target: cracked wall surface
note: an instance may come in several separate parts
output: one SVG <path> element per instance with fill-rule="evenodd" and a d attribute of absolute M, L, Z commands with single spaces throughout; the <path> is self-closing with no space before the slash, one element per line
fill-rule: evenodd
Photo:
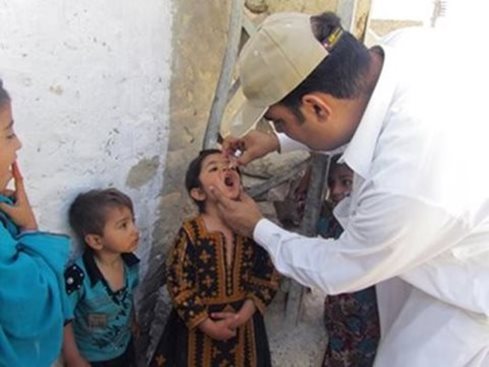
<path fill-rule="evenodd" d="M 13 111 L 17 133 L 24 144 L 18 155 L 29 195 L 42 230 L 70 233 L 67 222 L 67 208 L 77 193 L 90 189 L 114 186 L 127 193 L 134 201 L 137 222 L 141 230 L 141 239 L 138 253 L 141 259 L 142 273 L 145 273 L 155 231 L 166 160 L 170 117 L 170 82 L 172 49 L 171 38 L 172 9 L 170 0 L 145 0 L 144 4 L 130 0 L 111 2 L 48 0 L 44 1 L 30 0 L 0 1 L 0 75 L 13 100 Z"/>

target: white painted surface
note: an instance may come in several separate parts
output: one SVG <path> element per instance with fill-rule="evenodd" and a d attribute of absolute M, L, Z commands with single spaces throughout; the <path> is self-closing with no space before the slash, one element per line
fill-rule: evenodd
<path fill-rule="evenodd" d="M 142 2 L 130 0 L 95 1 L 89 0 L 0 0 L 0 76 L 12 97 L 16 130 L 24 145 L 19 154 L 20 165 L 27 180 L 28 191 L 42 229 L 54 231 L 68 232 L 66 212 L 70 202 L 78 192 L 92 188 L 114 186 L 131 196 L 135 204 L 137 221 L 143 233 L 139 251 L 144 271 L 152 240 L 151 236 L 158 213 L 159 193 L 161 191 L 169 125 L 169 90 L 171 47 L 171 2 L 167 0 L 146 0 Z M 131 188 L 126 182 L 129 172 L 138 162 L 153 159 L 159 166 L 145 183 Z"/>
<path fill-rule="evenodd" d="M 434 0 L 375 0 L 372 2 L 371 17 L 373 19 L 404 20 L 411 20 L 427 22 L 432 14 Z"/>

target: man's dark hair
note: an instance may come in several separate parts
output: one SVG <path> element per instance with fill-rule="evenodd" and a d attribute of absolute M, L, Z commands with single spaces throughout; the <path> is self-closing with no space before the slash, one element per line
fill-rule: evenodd
<path fill-rule="evenodd" d="M 193 188 L 201 188 L 201 183 L 199 179 L 200 174 L 202 169 L 202 164 L 205 159 L 209 156 L 215 154 L 222 154 L 222 151 L 218 149 L 207 149 L 199 152 L 198 156 L 192 160 L 187 169 L 185 180 L 186 189 L 191 197 L 190 193 Z M 205 203 L 201 201 L 198 201 L 192 198 L 196 204 L 200 213 L 205 212 Z"/>
<path fill-rule="evenodd" d="M 124 207 L 129 209 L 134 216 L 133 204 L 130 198 L 125 194 L 114 188 L 108 189 L 95 189 L 78 195 L 70 206 L 69 211 L 69 223 L 79 240 L 83 243 L 85 243 L 84 237 L 89 234 L 95 234 L 102 235 L 107 219 L 107 209 Z"/>
<path fill-rule="evenodd" d="M 0 78 L 0 107 L 3 107 L 6 103 L 11 101 L 10 97 L 8 93 L 4 88 L 3 86 L 3 82 Z"/>
<path fill-rule="evenodd" d="M 331 50 L 329 55 L 313 70 L 305 80 L 283 99 L 280 103 L 291 109 L 301 123 L 305 119 L 299 109 L 302 97 L 307 94 L 313 92 L 321 92 L 329 94 L 340 99 L 349 99 L 357 97 L 366 92 L 366 88 L 365 77 L 368 72 L 370 64 L 370 58 L 368 49 L 351 34 L 343 30 L 341 37 Z M 316 39 L 322 43 L 336 30 L 341 27 L 340 20 L 333 12 L 326 12 L 312 17 L 311 18 L 311 26 Z"/>

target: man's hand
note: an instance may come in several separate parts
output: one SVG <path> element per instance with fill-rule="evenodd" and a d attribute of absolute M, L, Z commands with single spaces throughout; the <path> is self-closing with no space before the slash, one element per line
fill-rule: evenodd
<path fill-rule="evenodd" d="M 258 221 L 263 218 L 260 210 L 255 202 L 249 195 L 242 191 L 239 200 L 233 200 L 226 198 L 218 188 L 212 185 L 210 188 L 211 193 L 217 201 L 217 207 L 220 212 L 222 220 L 237 233 L 247 237 L 252 237 L 254 229 Z"/>
<path fill-rule="evenodd" d="M 256 130 L 252 130 L 241 138 L 237 138 L 230 136 L 225 138 L 222 144 L 222 150 L 226 155 L 234 156 L 235 152 L 239 150 L 242 154 L 237 159 L 237 163 L 240 165 L 244 165 L 258 158 L 260 158 L 274 151 L 278 151 L 279 147 L 279 141 L 276 135 Z"/>
<path fill-rule="evenodd" d="M 15 199 L 15 205 L 9 205 L 5 203 L 0 203 L 0 209 L 8 215 L 12 220 L 16 224 L 23 230 L 38 230 L 37 222 L 27 196 L 24 185 L 24 181 L 16 162 L 12 166 L 12 173 L 14 180 L 15 190 L 12 195 Z"/>

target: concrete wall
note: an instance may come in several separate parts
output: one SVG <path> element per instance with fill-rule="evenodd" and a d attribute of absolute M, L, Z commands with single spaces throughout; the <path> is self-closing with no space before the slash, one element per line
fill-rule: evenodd
<path fill-rule="evenodd" d="M 142 258 L 143 273 L 147 267 L 146 262 L 153 239 L 152 234 L 159 215 L 158 202 L 163 181 L 168 143 L 171 51 L 171 2 L 166 0 L 145 0 L 144 4 L 130 0 L 104 1 L 76 0 L 17 0 L 13 1 L 0 1 L 0 76 L 12 96 L 16 131 L 25 145 L 18 155 L 31 200 L 42 229 L 67 232 L 66 210 L 70 202 L 79 191 L 91 188 L 114 186 L 126 192 L 134 199 L 137 221 L 143 234 L 139 252 Z"/>
<path fill-rule="evenodd" d="M 253 12 L 258 13 L 266 11 L 267 13 L 271 13 L 287 11 L 295 11 L 313 14 L 325 11 L 335 11 L 337 4 L 337 0 L 246 0 L 245 2 L 248 9 Z"/>

